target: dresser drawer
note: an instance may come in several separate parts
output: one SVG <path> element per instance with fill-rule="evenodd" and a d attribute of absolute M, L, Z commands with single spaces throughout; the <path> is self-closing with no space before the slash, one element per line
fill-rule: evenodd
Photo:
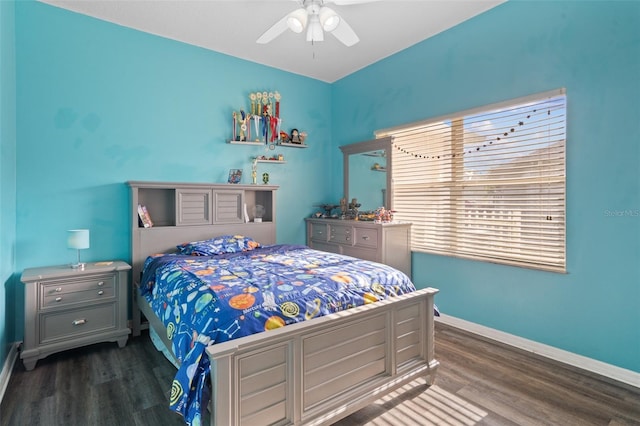
<path fill-rule="evenodd" d="M 349 256 L 355 257 L 360 259 L 372 261 L 379 262 L 379 257 L 376 249 L 366 248 L 359 248 L 354 246 L 348 247 L 350 246 L 343 246 L 342 254 Z"/>
<path fill-rule="evenodd" d="M 352 234 L 352 230 L 351 226 L 329 225 L 330 230 L 329 241 L 336 243 L 346 244 L 351 245 L 353 241 Z"/>
<path fill-rule="evenodd" d="M 110 298 L 115 296 L 115 275 L 104 275 L 106 276 L 84 277 L 83 279 L 63 281 L 48 281 L 41 285 L 41 289 L 40 308 L 49 308 L 55 306 L 63 306 L 74 303 L 92 301 L 102 299 Z"/>
<path fill-rule="evenodd" d="M 355 233 L 355 245 L 361 247 L 365 247 L 374 248 L 378 247 L 378 233 L 377 229 L 354 227 Z"/>
<path fill-rule="evenodd" d="M 67 339 L 83 334 L 92 333 L 112 329 L 116 329 L 116 317 L 117 303 L 110 303 L 108 304 L 94 306 L 61 312 L 53 312 L 41 315 L 40 320 L 40 344 L 47 343 L 54 340 Z"/>
<path fill-rule="evenodd" d="M 317 250 L 333 253 L 341 254 L 341 247 L 340 245 L 332 244 L 324 242 L 312 241 L 310 245 L 310 248 Z"/>
<path fill-rule="evenodd" d="M 328 226 L 324 224 L 311 223 L 311 240 L 326 242 L 328 238 L 327 239 L 328 231 Z"/>

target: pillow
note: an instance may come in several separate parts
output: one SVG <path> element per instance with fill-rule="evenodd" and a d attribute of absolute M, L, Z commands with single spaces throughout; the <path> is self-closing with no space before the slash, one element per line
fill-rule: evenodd
<path fill-rule="evenodd" d="M 251 238 L 240 235 L 225 235 L 206 240 L 184 243 L 176 246 L 181 254 L 201 256 L 209 256 L 227 253 L 232 253 L 253 250 L 261 245 Z"/>

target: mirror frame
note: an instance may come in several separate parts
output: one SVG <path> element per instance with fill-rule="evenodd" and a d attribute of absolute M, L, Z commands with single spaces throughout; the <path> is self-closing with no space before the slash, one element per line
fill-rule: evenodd
<path fill-rule="evenodd" d="M 349 192 L 349 156 L 363 153 L 371 151 L 385 150 L 387 160 L 386 163 L 386 176 L 385 209 L 393 210 L 392 202 L 393 198 L 392 177 L 392 163 L 391 159 L 392 153 L 392 136 L 382 138 L 371 140 L 340 146 L 343 156 L 343 194 L 348 202 L 351 198 Z"/>

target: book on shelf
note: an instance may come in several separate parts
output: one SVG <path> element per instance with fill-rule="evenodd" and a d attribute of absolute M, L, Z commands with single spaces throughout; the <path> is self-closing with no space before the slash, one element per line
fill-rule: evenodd
<path fill-rule="evenodd" d="M 138 210 L 139 222 L 144 228 L 148 228 L 153 227 L 153 223 L 150 217 L 150 215 L 146 207 L 146 206 L 138 204 Z"/>

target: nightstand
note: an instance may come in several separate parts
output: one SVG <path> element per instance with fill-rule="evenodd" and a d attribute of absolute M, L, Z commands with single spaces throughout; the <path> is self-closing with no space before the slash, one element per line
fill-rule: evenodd
<path fill-rule="evenodd" d="M 23 347 L 20 356 L 27 370 L 32 370 L 39 359 L 64 350 L 105 341 L 116 341 L 121 348 L 125 346 L 130 330 L 127 326 L 128 304 L 128 277 L 131 266 L 121 261 L 86 263 L 84 269 L 73 269 L 68 265 L 25 269 L 20 280 L 25 284 L 25 322 Z"/>

